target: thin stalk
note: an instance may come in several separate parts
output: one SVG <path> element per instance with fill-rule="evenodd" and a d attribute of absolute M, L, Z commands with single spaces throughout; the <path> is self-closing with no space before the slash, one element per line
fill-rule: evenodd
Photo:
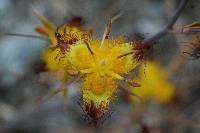
<path fill-rule="evenodd" d="M 144 39 L 142 43 L 146 45 L 147 44 L 149 45 L 154 43 L 161 38 L 167 34 L 168 32 L 173 26 L 179 17 L 183 10 L 187 4 L 187 2 L 190 0 L 181 0 L 180 4 L 179 4 L 177 9 L 176 10 L 174 15 L 164 28 L 159 32 L 154 35 L 149 37 L 149 38 Z"/>
<path fill-rule="evenodd" d="M 18 37 L 31 38 L 43 40 L 48 41 L 48 39 L 44 37 L 40 36 L 27 34 L 13 33 L 6 33 L 2 32 L 4 33 L 0 33 L 0 36 L 14 36 Z"/>

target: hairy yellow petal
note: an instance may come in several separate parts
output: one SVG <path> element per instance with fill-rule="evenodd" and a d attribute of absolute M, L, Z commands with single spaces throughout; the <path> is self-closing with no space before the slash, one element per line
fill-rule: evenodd
<path fill-rule="evenodd" d="M 68 63 L 68 61 L 66 55 L 62 53 L 60 49 L 58 48 L 57 48 L 53 50 L 52 49 L 48 49 L 43 52 L 42 57 L 42 61 L 43 59 L 46 63 L 47 67 L 50 71 L 54 71 L 58 70 L 62 68 L 66 68 L 66 67 Z"/>
<path fill-rule="evenodd" d="M 92 71 L 95 73 L 101 74 L 102 76 L 107 74 L 112 77 L 113 76 L 119 79 L 123 79 L 118 75 L 120 74 L 124 74 L 128 72 L 133 69 L 136 65 L 137 64 L 134 60 L 132 55 L 125 56 L 121 58 L 117 57 L 121 55 L 131 51 L 131 45 L 128 43 L 123 43 L 120 41 L 115 41 L 118 40 L 114 38 L 114 39 L 109 40 L 105 40 L 104 45 L 105 46 L 100 49 L 100 40 L 90 40 L 89 45 L 90 48 L 94 54 L 92 55 L 91 53 L 88 49 L 85 43 L 82 41 L 77 42 L 76 45 L 72 45 L 70 48 L 69 55 L 69 60 L 75 69 L 83 72 L 86 73 L 86 70 L 91 70 L 87 73 L 92 73 Z"/>
<path fill-rule="evenodd" d="M 86 77 L 85 78 L 83 84 L 83 99 L 85 104 L 87 104 L 91 102 L 89 101 L 93 101 L 94 105 L 98 108 L 101 104 L 102 107 L 102 105 L 106 107 L 108 106 L 112 97 L 113 93 L 115 90 L 116 89 L 115 80 L 114 80 L 111 78 L 106 77 L 102 77 L 98 75 L 91 74 Z"/>

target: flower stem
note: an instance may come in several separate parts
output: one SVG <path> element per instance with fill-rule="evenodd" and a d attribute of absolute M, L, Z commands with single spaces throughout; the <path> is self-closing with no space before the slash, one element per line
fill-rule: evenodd
<path fill-rule="evenodd" d="M 178 7 L 175 12 L 174 16 L 172 18 L 162 30 L 154 35 L 149 37 L 149 38 L 144 39 L 142 43 L 146 45 L 148 44 L 149 45 L 154 43 L 158 40 L 164 36 L 168 33 L 168 29 L 169 31 L 173 26 L 177 20 L 183 10 L 187 4 L 187 2 L 190 0 L 181 0 L 181 1 Z"/>

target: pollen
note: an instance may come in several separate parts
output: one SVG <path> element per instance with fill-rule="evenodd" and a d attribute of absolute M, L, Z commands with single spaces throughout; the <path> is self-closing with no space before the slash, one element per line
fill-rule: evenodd
<path fill-rule="evenodd" d="M 57 28 L 57 30 L 55 34 L 58 41 L 58 42 L 56 43 L 60 43 L 62 42 L 59 42 L 60 38 L 63 42 L 64 43 L 66 44 L 64 45 L 70 45 L 76 43 L 76 41 L 81 40 L 83 39 L 83 35 L 84 36 L 82 31 L 75 27 L 71 27 L 67 24 L 66 24 L 62 25 L 63 26 Z"/>

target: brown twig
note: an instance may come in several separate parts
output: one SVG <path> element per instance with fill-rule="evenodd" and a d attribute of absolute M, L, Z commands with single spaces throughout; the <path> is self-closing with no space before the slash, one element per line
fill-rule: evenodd
<path fill-rule="evenodd" d="M 176 11 L 175 12 L 174 16 L 172 18 L 162 30 L 154 35 L 149 37 L 149 38 L 144 39 L 142 43 L 145 44 L 149 44 L 147 45 L 152 44 L 153 44 L 158 40 L 167 34 L 168 32 L 173 26 L 177 20 L 183 10 L 187 4 L 187 2 L 190 0 L 181 0 L 181 1 Z"/>

